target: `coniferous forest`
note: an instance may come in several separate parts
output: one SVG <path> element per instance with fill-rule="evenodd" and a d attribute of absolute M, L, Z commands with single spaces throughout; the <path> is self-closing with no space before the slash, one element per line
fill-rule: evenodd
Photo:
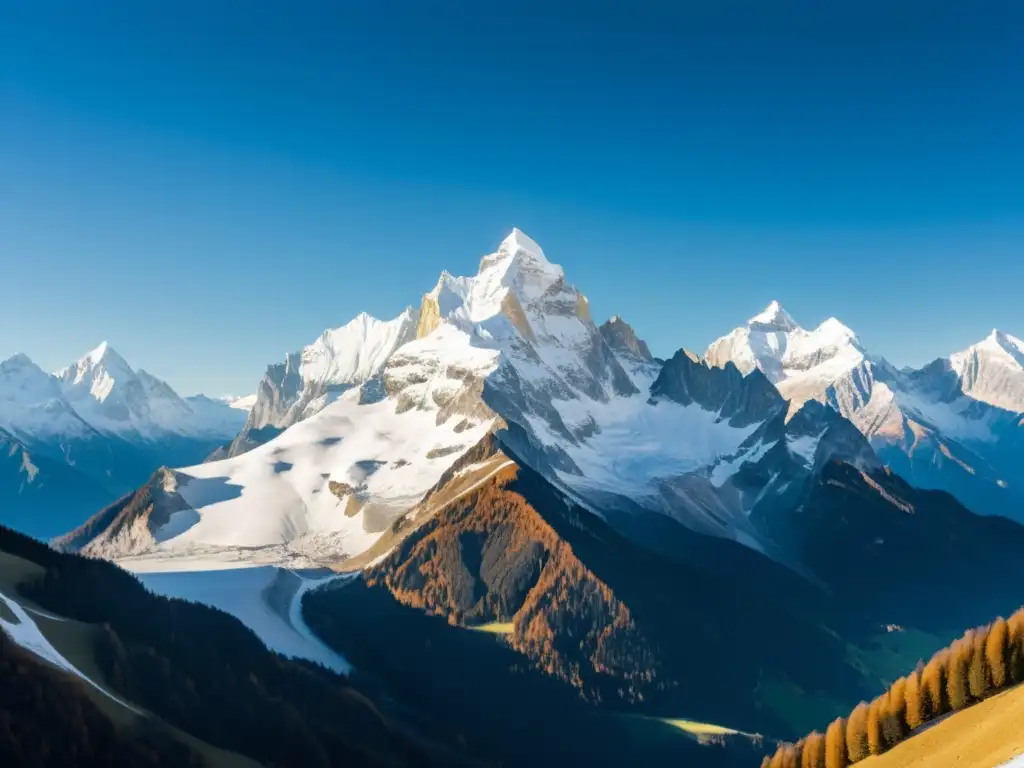
<path fill-rule="evenodd" d="M 55 552 L 45 544 L 0 527 L 0 550 L 43 567 L 44 574 L 20 586 L 21 595 L 57 615 L 98 626 L 93 654 L 107 685 L 117 695 L 208 744 L 237 753 L 266 766 L 395 765 L 460 765 L 463 759 L 433 738 L 422 736 L 401 710 L 355 678 L 346 678 L 309 663 L 287 659 L 269 651 L 253 633 L 233 617 L 204 605 L 152 595 L 130 574 L 108 562 Z M 83 685 L 33 661 L 0 632 L 0 703 L 0 748 L 3 765 L 149 764 L 154 765 L 186 765 L 178 745 L 131 738 L 115 732 L 82 693 Z M 52 736 L 67 729 L 67 740 Z M 76 759 L 63 759 L 74 749 Z"/>

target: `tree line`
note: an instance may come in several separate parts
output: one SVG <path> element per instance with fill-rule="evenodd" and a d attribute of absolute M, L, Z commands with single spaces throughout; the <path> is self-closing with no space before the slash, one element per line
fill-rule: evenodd
<path fill-rule="evenodd" d="M 937 652 L 926 665 L 920 662 L 912 673 L 893 682 L 887 691 L 869 703 L 861 701 L 847 717 L 839 717 L 830 724 L 824 734 L 816 731 L 796 743 L 782 743 L 774 754 L 763 759 L 761 768 L 844 768 L 872 756 L 882 754 L 909 737 L 921 726 L 945 715 L 964 709 L 1024 680 L 1024 607 L 1007 619 L 999 618 L 989 625 L 969 630 L 948 647 Z"/>

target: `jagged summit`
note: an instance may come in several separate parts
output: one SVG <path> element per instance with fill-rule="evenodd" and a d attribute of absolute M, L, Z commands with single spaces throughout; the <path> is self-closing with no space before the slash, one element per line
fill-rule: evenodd
<path fill-rule="evenodd" d="M 85 357 L 95 364 L 97 364 L 105 358 L 112 350 L 108 342 L 104 340 L 95 348 L 88 353 Z"/>
<path fill-rule="evenodd" d="M 505 295 L 511 290 L 525 304 L 540 298 L 553 285 L 565 278 L 561 267 L 550 262 L 539 245 L 518 229 L 514 229 L 510 235 L 503 240 L 496 252 L 485 256 L 481 259 L 477 275 L 470 281 L 454 279 L 448 283 L 458 294 L 460 285 L 466 291 L 465 302 L 471 321 L 478 322 L 496 314 Z"/>
<path fill-rule="evenodd" d="M 1019 365 L 1024 368 L 1024 341 L 1008 333 L 994 329 L 986 341 L 996 345 Z"/>
<path fill-rule="evenodd" d="M 517 228 L 513 228 L 512 232 L 503 240 L 499 247 L 499 250 L 507 253 L 514 253 L 518 251 L 524 251 L 546 260 L 543 250 L 536 241 Z"/>
<path fill-rule="evenodd" d="M 107 341 L 103 341 L 99 345 L 73 364 L 58 371 L 54 374 L 62 383 L 66 390 L 70 389 L 87 391 L 91 397 L 101 402 L 108 398 L 118 384 L 123 385 L 136 377 L 136 373 L 122 356 L 112 348 Z"/>
<path fill-rule="evenodd" d="M 772 300 L 764 310 L 751 318 L 747 322 L 748 327 L 766 330 L 772 330 L 789 331 L 800 327 L 786 311 L 777 300 Z"/>
<path fill-rule="evenodd" d="M 971 398 L 1011 412 L 1024 412 L 1024 341 L 995 328 L 985 339 L 949 357 L 949 366 L 959 379 L 960 389 Z"/>
<path fill-rule="evenodd" d="M 646 342 L 639 338 L 632 327 L 618 315 L 614 315 L 607 321 L 601 325 L 599 329 L 606 343 L 616 352 L 629 354 L 643 361 L 652 361 L 653 357 Z"/>

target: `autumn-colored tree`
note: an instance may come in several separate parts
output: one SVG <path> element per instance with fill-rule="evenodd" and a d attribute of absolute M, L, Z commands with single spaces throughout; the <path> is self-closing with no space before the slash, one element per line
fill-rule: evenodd
<path fill-rule="evenodd" d="M 968 671 L 969 692 L 974 701 L 980 701 L 986 698 L 991 693 L 992 685 L 987 656 L 987 640 L 989 632 L 988 628 L 975 630 L 971 644 L 971 653 Z"/>
<path fill-rule="evenodd" d="M 1024 607 L 1016 612 L 1007 620 L 1008 630 L 1008 664 L 1010 672 L 1010 682 L 1014 684 L 1024 682 Z"/>
<path fill-rule="evenodd" d="M 846 740 L 846 719 L 841 717 L 835 720 L 829 725 L 825 737 L 825 768 L 847 768 L 849 762 L 848 758 Z"/>
<path fill-rule="evenodd" d="M 936 654 L 925 667 L 922 673 L 922 685 L 926 693 L 926 721 L 936 718 L 950 711 L 947 692 L 947 667 L 951 651 L 947 649 Z"/>
<path fill-rule="evenodd" d="M 884 740 L 888 749 L 904 739 L 907 733 L 905 691 L 906 687 L 906 678 L 900 678 L 894 682 L 885 698 L 882 714 L 882 723 Z"/>
<path fill-rule="evenodd" d="M 971 638 L 968 636 L 954 644 L 950 650 L 946 665 L 946 688 L 949 706 L 949 710 L 954 712 L 962 709 L 968 704 L 970 692 L 968 677 L 971 651 Z"/>
<path fill-rule="evenodd" d="M 886 750 L 882 728 L 882 708 L 884 703 L 883 697 L 879 697 L 872 702 L 869 706 L 867 716 L 867 734 L 868 750 L 871 755 L 877 755 L 881 754 Z"/>
<path fill-rule="evenodd" d="M 924 690 L 921 677 L 922 669 L 917 669 L 907 679 L 904 695 L 905 703 L 905 719 L 908 730 L 912 731 L 924 723 L 926 715 L 925 708 L 925 698 L 927 694 Z"/>
<path fill-rule="evenodd" d="M 1001 616 L 991 625 L 985 647 L 985 653 L 992 684 L 995 689 L 1001 689 L 1009 683 L 1009 658 L 1008 654 L 1009 638 L 1009 631 L 1007 623 Z"/>
<path fill-rule="evenodd" d="M 826 754 L 825 736 L 819 732 L 815 731 L 810 734 L 804 742 L 801 758 L 800 768 L 825 768 L 825 758 Z"/>
<path fill-rule="evenodd" d="M 785 743 L 779 745 L 769 764 L 769 768 L 800 768 L 800 756 L 803 741 L 795 744 Z"/>
<path fill-rule="evenodd" d="M 867 738 L 867 723 L 869 707 L 865 702 L 861 702 L 852 712 L 847 722 L 846 737 L 847 753 L 851 764 L 865 759 L 869 754 L 869 750 Z"/>

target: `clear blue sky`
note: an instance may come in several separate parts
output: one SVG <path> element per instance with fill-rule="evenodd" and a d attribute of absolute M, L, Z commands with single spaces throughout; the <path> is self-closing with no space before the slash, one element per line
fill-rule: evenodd
<path fill-rule="evenodd" d="M 663 355 L 683 346 L 699 349 L 776 298 L 805 326 L 834 314 L 856 330 L 869 348 L 900 364 L 916 364 L 971 343 L 995 327 L 1024 334 L 1024 2 L 809 1 L 519 2 L 345 0 L 341 2 L 57 2 L 0 0 L 0 358 L 24 350 L 47 369 L 62 366 L 106 338 L 132 363 L 163 377 L 183 393 L 251 392 L 266 364 L 362 311 L 390 318 L 432 286 L 441 270 L 468 274 L 514 225 L 532 235 L 590 298 L 597 317 L 620 313 Z"/>

